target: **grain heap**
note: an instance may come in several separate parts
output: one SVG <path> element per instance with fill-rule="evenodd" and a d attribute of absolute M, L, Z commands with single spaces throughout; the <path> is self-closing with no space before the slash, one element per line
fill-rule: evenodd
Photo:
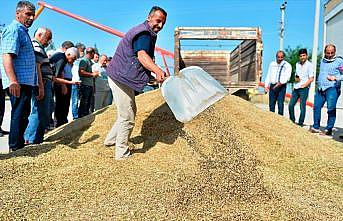
<path fill-rule="evenodd" d="M 31 146 L 0 158 L 0 219 L 87 220 L 121 219 L 132 220 L 158 220 L 162 219 L 191 220 L 207 219 L 224 220 L 343 220 L 342 185 L 342 144 L 329 140 L 323 140 L 292 124 L 284 118 L 255 108 L 252 104 L 233 96 L 228 96 L 206 110 L 191 122 L 186 124 L 177 122 L 157 90 L 137 97 L 138 112 L 136 126 L 131 137 L 135 147 L 134 154 L 130 159 L 123 161 L 114 161 L 112 150 L 103 146 L 102 143 L 115 118 L 113 107 L 96 116 L 91 126 L 83 131 L 77 131 L 65 137 L 36 146 Z"/>

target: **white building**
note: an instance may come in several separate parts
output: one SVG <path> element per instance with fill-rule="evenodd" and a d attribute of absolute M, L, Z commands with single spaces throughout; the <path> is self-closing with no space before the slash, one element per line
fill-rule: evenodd
<path fill-rule="evenodd" d="M 343 0 L 328 0 L 325 5 L 324 12 L 324 46 L 329 43 L 331 43 L 335 45 L 337 49 L 337 55 L 343 56 Z"/>

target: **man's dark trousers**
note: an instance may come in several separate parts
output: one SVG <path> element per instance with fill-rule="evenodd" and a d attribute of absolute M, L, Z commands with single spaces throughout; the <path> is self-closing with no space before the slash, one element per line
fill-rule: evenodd
<path fill-rule="evenodd" d="M 56 99 L 55 108 L 56 127 L 58 127 L 64 124 L 68 123 L 68 118 L 67 120 L 69 110 L 71 95 L 71 85 L 66 85 L 67 89 L 67 94 L 62 94 L 61 84 L 56 84 L 54 85 L 55 99 Z"/>
<path fill-rule="evenodd" d="M 91 102 L 91 100 L 93 96 L 94 91 L 92 86 L 88 86 L 88 85 L 81 84 L 80 87 L 80 103 L 78 113 L 78 117 L 80 118 L 89 114 L 90 110 Z"/>
<path fill-rule="evenodd" d="M 286 91 L 286 84 L 283 84 L 279 86 L 274 89 L 275 84 L 271 84 L 270 86 L 269 95 L 269 109 L 271 112 L 275 112 L 275 106 L 277 101 L 278 105 L 278 113 L 279 115 L 283 115 L 284 107 L 284 102 Z"/>
<path fill-rule="evenodd" d="M 12 108 L 11 113 L 10 129 L 9 138 L 9 148 L 12 150 L 16 150 L 24 147 L 24 133 L 28 124 L 28 118 L 30 114 L 31 106 L 31 100 L 32 96 L 33 86 L 26 85 L 20 84 L 20 96 L 16 97 L 9 93 L 9 88 L 7 88 L 7 92 L 10 99 Z"/>

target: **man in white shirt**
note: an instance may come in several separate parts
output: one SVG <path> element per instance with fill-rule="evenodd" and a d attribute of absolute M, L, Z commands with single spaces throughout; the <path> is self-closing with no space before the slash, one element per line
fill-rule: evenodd
<path fill-rule="evenodd" d="M 308 58 L 307 50 L 305 49 L 300 49 L 299 52 L 299 61 L 296 65 L 295 81 L 296 83 L 294 86 L 294 90 L 292 91 L 292 95 L 291 99 L 289 103 L 289 115 L 290 119 L 294 124 L 295 122 L 294 107 L 297 102 L 297 101 L 300 97 L 300 114 L 298 124 L 299 126 L 303 126 L 304 120 L 305 120 L 306 110 L 306 102 L 308 97 L 309 89 L 311 83 L 314 79 L 313 67 L 311 62 L 307 60 Z"/>
<path fill-rule="evenodd" d="M 269 90 L 269 109 L 271 112 L 275 112 L 275 107 L 277 101 L 278 104 L 278 114 L 283 115 L 284 106 L 284 102 L 286 90 L 286 86 L 291 76 L 292 68 L 288 62 L 284 60 L 285 54 L 283 51 L 278 51 L 276 54 L 276 61 L 272 61 L 269 66 L 267 75 L 265 81 L 265 91 L 268 92 Z"/>

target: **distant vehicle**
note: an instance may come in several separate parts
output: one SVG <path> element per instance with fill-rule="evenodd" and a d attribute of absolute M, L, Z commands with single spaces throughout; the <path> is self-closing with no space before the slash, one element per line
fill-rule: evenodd
<path fill-rule="evenodd" d="M 262 55 L 263 47 L 260 28 L 254 27 L 177 27 L 174 34 L 175 38 L 174 59 L 174 72 L 177 73 L 182 69 L 189 66 L 198 66 L 202 68 L 217 80 L 228 90 L 230 94 L 234 94 L 242 97 L 248 99 L 247 90 L 251 88 L 257 88 L 259 82 L 262 74 Z"/>

